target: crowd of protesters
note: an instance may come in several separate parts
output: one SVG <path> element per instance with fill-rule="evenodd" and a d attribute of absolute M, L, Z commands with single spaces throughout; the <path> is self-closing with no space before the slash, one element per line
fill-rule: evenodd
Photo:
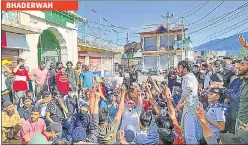
<path fill-rule="evenodd" d="M 166 80 L 155 80 L 149 76 L 142 84 L 138 84 L 138 74 L 133 67 L 130 72 L 130 79 L 119 86 L 113 87 L 109 87 L 107 79 L 96 76 L 90 71 L 89 67 L 78 62 L 74 68 L 72 62 L 68 61 L 65 65 L 60 62 L 50 64 L 48 71 L 42 61 L 37 69 L 29 70 L 25 65 L 25 60 L 18 58 L 17 65 L 13 70 L 8 67 L 9 62 L 2 63 L 2 97 L 1 101 L 2 109 L 2 143 L 10 143 L 11 140 L 20 140 L 20 144 L 176 144 L 248 144 L 248 58 L 236 60 L 226 57 L 223 59 L 210 62 L 202 60 L 195 62 L 186 61 L 184 60 L 179 62 L 176 68 L 170 68 L 167 75 L 165 76 Z"/>

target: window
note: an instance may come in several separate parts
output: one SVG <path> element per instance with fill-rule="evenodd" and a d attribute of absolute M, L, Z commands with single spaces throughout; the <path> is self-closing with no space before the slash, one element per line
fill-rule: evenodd
<path fill-rule="evenodd" d="M 156 37 L 145 37 L 144 40 L 144 51 L 157 51 L 156 42 Z"/>
<path fill-rule="evenodd" d="M 182 39 L 182 34 L 177 34 L 177 41 L 183 40 Z"/>
<path fill-rule="evenodd" d="M 168 36 L 160 36 L 160 46 L 162 46 L 167 47 L 168 45 Z M 169 42 L 171 44 L 168 46 L 173 47 L 174 38 L 171 34 Z"/>

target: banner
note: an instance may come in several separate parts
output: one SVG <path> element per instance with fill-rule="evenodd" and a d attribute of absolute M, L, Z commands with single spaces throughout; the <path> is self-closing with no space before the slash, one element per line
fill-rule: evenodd
<path fill-rule="evenodd" d="M 48 10 L 78 10 L 78 1 L 76 0 L 41 0 L 37 1 L 33 0 L 34 1 L 28 0 L 2 0 L 1 5 L 2 10 L 43 10 L 41 11 Z"/>

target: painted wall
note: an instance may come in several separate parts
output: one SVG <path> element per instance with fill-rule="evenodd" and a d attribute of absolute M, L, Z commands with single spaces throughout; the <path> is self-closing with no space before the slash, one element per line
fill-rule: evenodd
<path fill-rule="evenodd" d="M 59 39 L 64 40 L 64 44 L 61 44 L 61 59 L 64 65 L 69 60 L 76 64 L 78 60 L 77 41 L 77 25 L 75 24 L 70 24 L 65 27 L 66 26 L 59 25 L 52 22 L 49 22 L 44 19 L 45 17 L 45 13 L 40 11 L 23 11 L 20 15 L 20 23 L 23 25 L 29 26 L 35 28 L 43 30 L 45 30 L 51 27 L 56 28 L 55 31 L 55 36 Z M 26 36 L 27 42 L 30 48 L 30 51 L 23 51 L 22 55 L 20 56 L 27 60 L 26 62 L 28 66 L 32 69 L 37 67 L 38 65 L 37 51 L 37 47 L 39 40 L 39 38 L 40 34 L 27 34 Z"/>

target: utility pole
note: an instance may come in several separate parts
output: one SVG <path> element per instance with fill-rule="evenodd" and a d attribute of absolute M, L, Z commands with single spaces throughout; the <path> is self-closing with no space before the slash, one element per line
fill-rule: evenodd
<path fill-rule="evenodd" d="M 175 15 L 174 14 L 170 14 L 168 11 L 165 16 L 163 15 L 160 16 L 164 19 L 166 19 L 167 29 L 168 44 L 167 48 L 168 54 L 168 63 L 169 61 L 168 66 L 168 70 L 170 67 L 170 48 L 169 43 L 170 45 L 170 40 L 169 25 L 169 18 L 171 18 Z"/>
<path fill-rule="evenodd" d="M 126 42 L 128 46 L 129 41 L 128 38 L 128 32 L 127 35 Z M 128 59 L 128 69 L 129 67 L 129 51 L 127 55 Z"/>
<path fill-rule="evenodd" d="M 183 22 L 184 17 L 181 17 L 182 29 L 182 51 L 184 49 L 184 45 L 183 41 L 185 37 L 184 28 L 184 20 Z"/>

